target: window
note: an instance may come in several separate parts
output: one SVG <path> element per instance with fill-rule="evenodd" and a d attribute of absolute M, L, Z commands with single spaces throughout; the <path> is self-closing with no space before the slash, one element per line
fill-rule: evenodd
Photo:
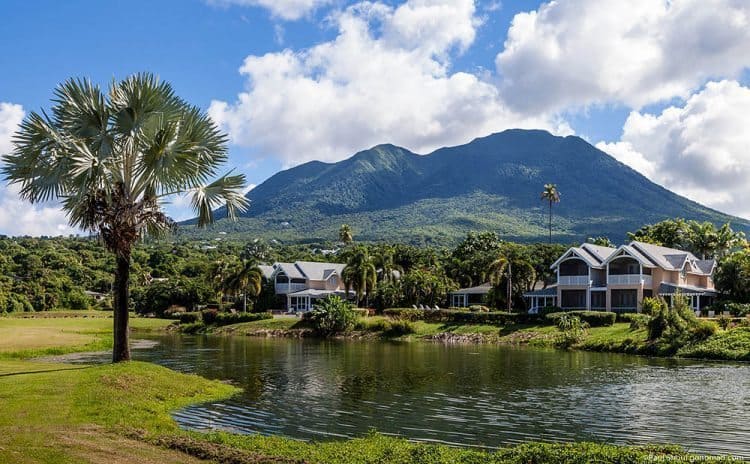
<path fill-rule="evenodd" d="M 611 293 L 612 304 L 612 308 L 629 309 L 633 309 L 637 308 L 637 295 L 638 291 L 633 289 L 627 289 L 625 290 L 612 290 Z"/>
<path fill-rule="evenodd" d="M 563 290 L 561 294 L 561 300 L 562 298 L 561 306 L 562 308 L 573 309 L 586 309 L 586 290 Z"/>
<path fill-rule="evenodd" d="M 334 275 L 330 277 L 330 281 L 333 286 L 337 286 L 338 284 L 337 276 L 335 275 Z"/>
<path fill-rule="evenodd" d="M 606 292 L 602 291 L 591 291 L 591 309 L 602 309 L 606 308 Z"/>

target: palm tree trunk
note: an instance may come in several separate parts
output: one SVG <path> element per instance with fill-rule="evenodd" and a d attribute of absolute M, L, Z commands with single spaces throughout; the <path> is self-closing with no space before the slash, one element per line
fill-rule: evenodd
<path fill-rule="evenodd" d="M 549 203 L 549 244 L 553 243 L 552 242 L 552 200 L 550 200 Z"/>
<path fill-rule="evenodd" d="M 507 299 L 507 311 L 510 312 L 512 307 L 512 265 L 510 261 L 508 261 L 508 276 Z"/>
<path fill-rule="evenodd" d="M 114 288 L 114 333 L 113 362 L 129 361 L 131 359 L 129 343 L 129 291 L 130 269 L 130 252 L 122 256 L 118 254 L 116 261 L 116 266 Z"/>
<path fill-rule="evenodd" d="M 246 288 L 243 294 L 243 312 L 247 313 L 247 290 Z"/>

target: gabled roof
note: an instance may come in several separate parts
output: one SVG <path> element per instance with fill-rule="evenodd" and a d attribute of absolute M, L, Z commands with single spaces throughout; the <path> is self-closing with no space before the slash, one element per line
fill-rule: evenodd
<path fill-rule="evenodd" d="M 635 241 L 630 244 L 631 248 L 637 249 L 663 269 L 674 271 L 679 271 L 686 267 L 689 272 L 708 275 L 711 274 L 715 265 L 715 260 L 700 260 L 690 252 L 641 242 Z"/>
<path fill-rule="evenodd" d="M 564 260 L 569 258 L 574 255 L 579 258 L 585 261 L 590 267 L 599 268 L 603 267 L 604 261 L 617 250 L 615 248 L 603 247 L 587 243 L 583 243 L 580 247 L 572 247 L 565 252 L 559 259 L 552 264 L 551 268 L 556 268 Z"/>
<path fill-rule="evenodd" d="M 338 263 L 311 262 L 303 261 L 297 261 L 294 263 L 288 263 L 278 262 L 273 265 L 275 272 L 283 271 L 289 278 L 294 278 L 312 280 L 327 280 L 331 275 L 336 274 L 340 275 L 346 265 Z"/>
<path fill-rule="evenodd" d="M 526 292 L 522 295 L 525 297 L 555 297 L 557 294 L 557 285 L 551 285 L 547 287 L 542 289 L 537 289 L 532 291 Z"/>
<path fill-rule="evenodd" d="M 263 275 L 263 277 L 267 279 L 271 279 L 273 276 L 274 270 L 274 266 L 264 265 L 259 265 L 258 267 L 261 271 Z"/>

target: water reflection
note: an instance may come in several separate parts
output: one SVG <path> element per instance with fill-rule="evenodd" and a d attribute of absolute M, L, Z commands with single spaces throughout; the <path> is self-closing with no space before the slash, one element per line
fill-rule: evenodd
<path fill-rule="evenodd" d="M 177 336 L 156 337 L 161 343 L 154 349 L 136 352 L 136 356 L 181 371 L 238 382 L 246 392 L 228 401 L 191 407 L 174 414 L 184 427 L 201 430 L 218 428 L 243 433 L 282 434 L 296 438 L 313 439 L 360 436 L 372 428 L 418 440 L 491 447 L 531 440 L 556 441 L 590 440 L 624 444 L 678 443 L 695 452 L 733 454 L 750 458 L 750 433 L 746 427 L 750 414 L 750 366 L 742 364 L 708 363 L 657 359 L 602 353 L 544 351 L 491 346 L 295 340 L 240 337 L 185 337 Z"/>

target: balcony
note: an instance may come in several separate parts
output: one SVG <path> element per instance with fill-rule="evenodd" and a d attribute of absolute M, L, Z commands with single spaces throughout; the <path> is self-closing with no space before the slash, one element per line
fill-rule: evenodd
<path fill-rule="evenodd" d="M 610 275 L 608 277 L 608 285 L 639 285 L 652 286 L 652 276 L 648 275 L 632 274 Z"/>
<path fill-rule="evenodd" d="M 303 283 L 275 283 L 275 290 L 276 294 L 285 294 L 292 293 L 307 289 L 307 284 Z"/>
<path fill-rule="evenodd" d="M 589 285 L 589 275 L 580 275 L 564 276 L 560 275 L 558 279 L 558 285 L 568 285 L 585 286 Z"/>

